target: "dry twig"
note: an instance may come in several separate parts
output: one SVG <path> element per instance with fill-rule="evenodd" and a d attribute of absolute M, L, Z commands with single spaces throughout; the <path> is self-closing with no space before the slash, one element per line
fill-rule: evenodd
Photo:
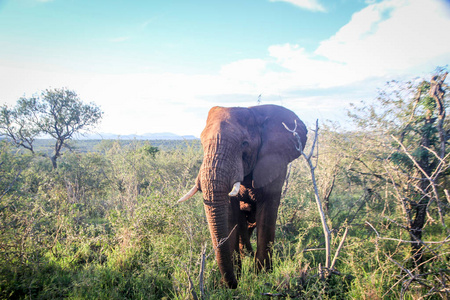
<path fill-rule="evenodd" d="M 307 163 L 310 170 L 311 178 L 313 185 L 315 198 L 317 206 L 320 216 L 323 230 L 325 238 L 325 244 L 326 260 L 324 269 L 328 276 L 331 274 L 335 264 L 338 256 L 342 248 L 348 233 L 348 226 L 346 229 L 334 257 L 333 262 L 331 262 L 331 231 L 328 226 L 325 211 L 324 213 L 322 202 L 319 193 L 315 176 L 315 170 L 317 166 L 318 154 L 316 156 L 316 161 L 315 165 L 312 161 L 314 152 L 317 151 L 316 146 L 318 142 L 318 120 L 316 120 L 316 129 L 312 131 L 314 131 L 314 138 L 312 146 L 308 155 L 303 150 L 303 146 L 300 137 L 296 131 L 297 127 L 297 121 L 294 122 L 295 125 L 293 129 L 291 129 L 284 123 L 282 123 L 285 128 L 295 136 L 299 143 L 296 148 L 301 154 L 305 159 Z M 322 270 L 322 267 L 318 268 Z"/>

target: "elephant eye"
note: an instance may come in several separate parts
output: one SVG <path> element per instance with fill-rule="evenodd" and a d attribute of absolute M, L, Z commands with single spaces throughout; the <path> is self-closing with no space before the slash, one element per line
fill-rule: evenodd
<path fill-rule="evenodd" d="M 245 140 L 242 144 L 242 148 L 245 148 L 249 146 L 249 143 L 246 141 Z"/>

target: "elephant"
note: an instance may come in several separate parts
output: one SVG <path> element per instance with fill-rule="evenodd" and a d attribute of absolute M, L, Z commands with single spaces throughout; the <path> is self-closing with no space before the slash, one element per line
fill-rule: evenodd
<path fill-rule="evenodd" d="M 247 252 L 253 255 L 258 270 L 272 270 L 272 245 L 274 241 L 277 215 L 283 186 L 286 176 L 288 164 L 300 155 L 306 143 L 307 137 L 307 128 L 294 112 L 278 105 L 260 105 L 251 107 L 213 107 L 209 112 L 205 127 L 201 134 L 201 141 L 204 152 L 203 161 L 193 188 L 177 202 L 183 202 L 190 198 L 198 191 L 202 192 L 205 212 L 219 269 L 224 283 L 230 288 L 236 288 L 238 284 L 234 270 L 235 264 L 240 274 L 241 256 Z M 256 254 L 253 253 L 250 237 L 256 228 L 257 242 Z M 290 129 L 294 128 L 300 139 L 284 127 L 283 122 Z"/>

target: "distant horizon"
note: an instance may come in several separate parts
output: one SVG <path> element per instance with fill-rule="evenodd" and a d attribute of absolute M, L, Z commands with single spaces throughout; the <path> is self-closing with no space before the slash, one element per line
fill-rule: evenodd
<path fill-rule="evenodd" d="M 123 135 L 119 134 L 98 132 L 91 132 L 87 133 L 76 133 L 71 140 L 105 140 L 126 139 L 149 140 L 199 140 L 200 138 L 193 135 L 178 135 L 174 133 L 168 132 L 153 133 L 137 134 L 127 134 Z M 36 140 L 48 140 L 55 139 L 50 136 L 46 135 L 37 137 L 36 136 Z M 0 139 L 9 139 L 9 137 L 0 135 Z"/>
<path fill-rule="evenodd" d="M 112 133 L 103 133 L 105 132 L 92 133 L 92 132 L 87 134 L 87 138 L 80 135 L 82 137 L 76 137 L 79 139 L 96 139 L 93 137 L 98 136 L 102 136 L 111 137 L 115 136 L 120 139 L 124 138 L 129 138 L 146 139 L 150 140 L 154 139 L 158 139 L 158 137 L 167 137 L 163 139 L 199 139 L 199 138 L 193 135 L 179 135 L 174 133 L 168 132 L 157 132 L 153 133 L 135 134 L 126 134 L 120 135 Z"/>

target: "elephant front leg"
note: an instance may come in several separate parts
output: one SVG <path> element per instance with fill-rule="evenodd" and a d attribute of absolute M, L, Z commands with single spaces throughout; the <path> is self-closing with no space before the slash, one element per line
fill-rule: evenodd
<path fill-rule="evenodd" d="M 257 250 L 255 258 L 258 270 L 266 269 L 264 270 L 272 270 L 272 249 L 275 238 L 276 221 L 277 217 L 278 209 L 280 202 L 282 186 L 284 182 L 284 177 L 277 180 L 269 187 L 264 188 L 263 192 L 260 199 L 258 199 L 256 214 L 257 240 Z"/>
<path fill-rule="evenodd" d="M 255 258 L 258 270 L 272 270 L 272 247 L 274 242 L 275 236 L 275 232 L 277 213 L 277 208 L 272 208 L 269 206 L 261 209 L 257 215 L 257 250 Z"/>

